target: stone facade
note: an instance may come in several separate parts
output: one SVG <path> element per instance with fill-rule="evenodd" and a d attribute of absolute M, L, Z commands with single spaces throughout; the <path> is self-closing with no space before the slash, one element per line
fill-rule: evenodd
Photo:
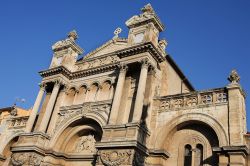
<path fill-rule="evenodd" d="M 129 19 L 126 24 L 129 29 L 128 38 L 119 38 L 121 28 L 117 29 L 113 38 L 98 48 L 81 58 L 77 57 L 84 52 L 76 42 L 78 36 L 75 30 L 70 32 L 65 40 L 58 41 L 51 47 L 54 53 L 49 69 L 40 72 L 42 79 L 38 95 L 24 132 L 19 135 L 17 143 L 13 144 L 11 150 L 11 160 L 2 160 L 2 163 L 17 166 L 22 165 L 61 166 L 81 165 L 112 166 L 182 166 L 215 165 L 226 166 L 230 165 L 239 166 L 248 166 L 248 135 L 246 129 L 246 119 L 245 94 L 239 83 L 240 78 L 234 69 L 229 76 L 230 83 L 225 87 L 206 90 L 196 91 L 170 56 L 165 50 L 167 46 L 167 41 L 159 38 L 159 33 L 164 30 L 164 26 L 149 3 L 141 9 L 142 13 Z"/>
<path fill-rule="evenodd" d="M 0 164 L 4 161 L 9 161 L 10 159 L 11 153 L 10 149 L 13 144 L 17 141 L 18 137 L 20 134 L 24 133 L 27 121 L 31 112 L 31 108 L 30 110 L 26 110 L 18 107 L 14 105 L 14 106 L 3 108 L 0 109 Z"/>

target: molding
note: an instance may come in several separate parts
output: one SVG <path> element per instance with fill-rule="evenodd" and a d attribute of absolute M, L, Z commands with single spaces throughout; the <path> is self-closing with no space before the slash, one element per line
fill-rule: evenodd
<path fill-rule="evenodd" d="M 166 151 L 162 149 L 151 149 L 147 150 L 149 151 L 149 156 L 152 157 L 161 157 L 165 159 L 169 158 L 170 157 L 170 153 L 169 153 Z"/>
<path fill-rule="evenodd" d="M 93 68 L 85 70 L 73 72 L 70 71 L 63 66 L 56 67 L 51 69 L 40 71 L 39 73 L 43 78 L 59 74 L 61 74 L 63 75 L 70 80 L 84 77 L 97 74 L 106 72 L 115 70 L 116 69 L 119 67 L 119 63 L 117 62 L 112 64 L 100 66 Z"/>
<path fill-rule="evenodd" d="M 246 156 L 248 156 L 249 152 L 249 150 L 247 146 L 246 145 L 243 145 L 239 146 L 227 146 L 217 147 L 213 147 L 213 152 L 216 152 L 218 154 L 242 154 Z"/>
<path fill-rule="evenodd" d="M 164 52 L 162 52 L 158 49 L 150 42 L 145 42 L 147 43 L 143 43 L 135 45 L 131 47 L 116 51 L 114 53 L 118 55 L 118 57 L 122 58 L 130 56 L 141 53 L 148 52 L 151 54 L 154 59 L 158 62 L 163 62 L 165 60 L 165 56 L 166 56 Z"/>

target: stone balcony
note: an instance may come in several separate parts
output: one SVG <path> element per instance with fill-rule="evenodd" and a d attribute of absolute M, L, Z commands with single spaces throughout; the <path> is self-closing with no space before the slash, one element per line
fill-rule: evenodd
<path fill-rule="evenodd" d="M 160 97 L 155 97 L 154 99 L 156 103 L 155 108 L 157 110 L 160 112 L 171 111 L 176 111 L 185 109 L 198 108 L 207 107 L 226 104 L 228 103 L 228 96 L 226 88 L 217 88 L 219 89 L 214 89 L 203 91 L 198 91 L 187 93 L 172 95 Z"/>

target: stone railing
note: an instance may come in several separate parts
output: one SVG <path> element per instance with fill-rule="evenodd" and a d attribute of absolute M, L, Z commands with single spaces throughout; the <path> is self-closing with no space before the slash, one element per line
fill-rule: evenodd
<path fill-rule="evenodd" d="M 24 128 L 25 127 L 28 120 L 29 116 L 25 116 L 21 117 L 14 117 L 9 120 L 9 128 Z"/>
<path fill-rule="evenodd" d="M 215 89 L 204 91 L 193 92 L 167 96 L 155 98 L 155 100 L 159 100 L 160 104 L 158 110 L 161 112 L 174 110 L 185 109 L 201 107 L 207 107 L 215 105 L 226 104 L 228 101 L 228 97 L 227 92 L 225 88 L 218 88 L 220 89 Z"/>

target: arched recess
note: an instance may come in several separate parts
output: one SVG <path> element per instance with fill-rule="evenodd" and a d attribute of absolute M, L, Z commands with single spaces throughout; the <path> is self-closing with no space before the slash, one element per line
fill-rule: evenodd
<path fill-rule="evenodd" d="M 92 119 L 86 118 L 82 119 L 79 119 L 75 121 L 65 128 L 60 134 L 56 140 L 56 142 L 53 146 L 53 151 L 59 152 L 63 154 L 80 155 L 87 155 L 96 154 L 95 143 L 101 140 L 102 134 L 102 129 L 100 125 L 97 122 Z"/>
<path fill-rule="evenodd" d="M 179 116 L 175 118 L 169 122 L 165 123 L 163 126 L 159 127 L 154 137 L 154 141 L 153 139 L 155 149 L 161 149 L 161 148 L 165 143 L 166 138 L 171 134 L 171 132 L 175 130 L 177 126 L 181 124 L 185 124 L 185 122 L 194 121 L 199 122 L 208 126 L 215 132 L 218 138 L 219 144 L 219 146 L 227 146 L 228 144 L 228 137 L 226 132 L 222 126 L 217 120 L 212 117 L 211 116 L 199 113 L 187 113 L 189 114 L 184 114 Z"/>
<path fill-rule="evenodd" d="M 87 85 L 82 85 L 79 89 L 79 91 L 76 99 L 75 104 L 81 104 L 85 102 L 86 101 L 86 97 L 88 90 L 88 89 Z"/>
<path fill-rule="evenodd" d="M 9 163 L 11 156 L 12 152 L 11 151 L 11 147 L 18 141 L 19 137 L 22 132 L 17 132 L 19 133 L 14 134 L 11 136 L 7 137 L 7 138 L 3 144 L 1 145 L 0 146 L 0 154 L 6 158 L 5 163 Z"/>
<path fill-rule="evenodd" d="M 110 80 L 105 81 L 103 82 L 101 87 L 102 87 L 98 96 L 98 100 L 101 101 L 105 100 L 109 100 L 112 92 L 112 84 Z"/>
<path fill-rule="evenodd" d="M 99 86 L 100 88 L 100 84 L 98 82 L 94 82 L 90 87 L 89 89 L 89 93 L 87 97 L 87 102 L 92 102 L 96 101 L 98 93 L 99 89 L 100 90 Z"/>
<path fill-rule="evenodd" d="M 61 125 L 56 131 L 52 137 L 48 147 L 51 149 L 54 149 L 55 145 L 59 142 L 58 141 L 62 135 L 66 131 L 67 131 L 75 125 L 76 128 L 78 126 L 74 124 L 79 124 L 83 126 L 85 125 L 90 126 L 92 126 L 88 124 L 92 122 L 93 122 L 92 124 L 96 125 L 94 126 L 99 126 L 99 129 L 102 129 L 102 125 L 103 127 L 105 125 L 107 121 L 107 116 L 106 118 L 104 117 L 100 114 L 93 112 L 92 112 L 84 115 L 84 117 L 80 114 L 73 117 L 62 124 L 59 125 Z M 101 132 L 102 134 L 102 131 Z"/>
<path fill-rule="evenodd" d="M 163 149 L 170 153 L 170 158 L 166 162 L 166 164 L 177 163 L 177 166 L 181 166 L 184 165 L 185 159 L 185 147 L 189 144 L 192 148 L 193 157 L 197 156 L 201 157 L 202 164 L 210 165 L 214 165 L 218 164 L 218 156 L 212 152 L 212 148 L 215 147 L 228 145 L 228 139 L 225 131 L 220 123 L 210 116 L 198 113 L 192 113 L 183 115 L 177 117 L 160 128 L 159 128 L 157 136 L 155 138 L 155 149 Z M 200 163 L 194 163 L 199 162 L 198 157 L 192 160 L 192 165 L 200 165 Z M 202 147 L 202 153 L 198 147 Z"/>
<path fill-rule="evenodd" d="M 69 106 L 73 104 L 74 99 L 76 92 L 76 88 L 74 87 L 72 87 L 68 90 L 67 95 L 64 100 L 63 105 L 65 106 Z"/>

